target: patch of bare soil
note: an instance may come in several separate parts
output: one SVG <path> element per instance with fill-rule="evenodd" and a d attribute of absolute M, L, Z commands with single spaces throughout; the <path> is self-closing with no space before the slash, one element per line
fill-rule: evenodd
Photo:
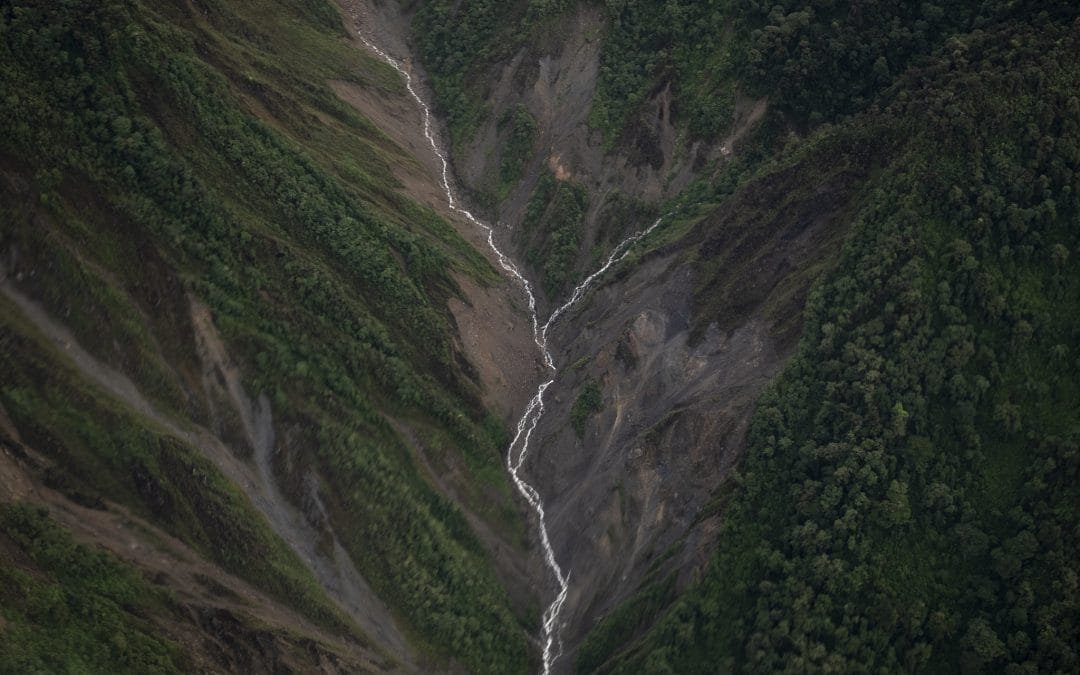
<path fill-rule="evenodd" d="M 735 147 L 757 124 L 763 117 L 768 108 L 767 99 L 745 99 L 741 98 L 736 100 L 735 113 L 736 121 L 729 134 L 717 150 L 721 157 L 727 157 L 733 154 Z"/>
<path fill-rule="evenodd" d="M 685 542 L 660 569 L 677 574 L 692 574 L 703 564 L 716 529 L 716 521 L 696 522 L 701 509 L 732 468 L 741 451 L 754 401 L 787 357 L 770 336 L 770 326 L 752 319 L 726 333 L 713 328 L 697 344 L 690 341 L 691 272 L 673 256 L 649 260 L 620 281 L 598 288 L 582 308 L 553 330 L 558 364 L 583 363 L 579 368 L 563 368 L 552 389 L 548 413 L 537 428 L 536 448 L 526 471 L 545 497 L 552 540 L 560 563 L 570 572 L 570 589 L 564 612 L 563 637 L 568 653 L 555 667 L 555 672 L 570 672 L 577 643 L 608 612 L 630 596 L 650 568 L 670 546 Z M 588 381 L 600 383 L 604 408 L 586 424 L 584 438 L 579 438 L 568 423 L 577 394 Z"/>
<path fill-rule="evenodd" d="M 434 153 L 424 133 L 424 120 L 422 110 L 405 88 L 389 91 L 377 86 L 364 86 L 335 79 L 328 84 L 338 96 L 367 118 L 401 149 L 399 161 L 392 163 L 393 174 L 401 183 L 407 195 L 433 209 L 455 226 L 459 234 L 487 256 L 487 246 L 482 232 L 449 207 L 442 183 L 442 163 Z M 365 0 L 336 0 L 355 48 L 376 57 L 360 39 L 362 35 L 401 63 L 413 76 L 412 84 L 426 101 L 434 100 L 421 73 L 416 72 L 404 40 L 408 30 L 408 18 L 395 3 L 378 3 Z M 439 120 L 432 118 L 433 131 L 439 139 L 445 137 Z"/>
<path fill-rule="evenodd" d="M 466 299 L 451 298 L 448 304 L 457 325 L 462 349 L 468 359 L 477 369 L 484 393 L 484 404 L 507 423 L 515 423 L 535 391 L 536 384 L 543 374 L 543 367 L 533 336 L 531 323 L 525 318 L 523 310 L 516 301 L 518 294 L 505 282 L 489 287 L 482 286 L 467 277 L 460 276 L 456 279 Z"/>
<path fill-rule="evenodd" d="M 521 289 L 504 275 L 491 286 L 483 286 L 459 274 L 456 279 L 464 297 L 450 299 L 449 308 L 456 322 L 460 341 L 466 356 L 479 373 L 486 405 L 506 421 L 516 421 L 515 415 L 528 400 L 538 379 L 538 351 L 532 339 L 531 326 Z M 424 120 L 419 106 L 407 91 L 389 91 L 376 87 L 367 87 L 335 80 L 329 84 L 339 96 L 371 121 L 403 150 L 403 157 L 415 158 L 394 164 L 393 169 L 408 196 L 428 205 L 451 223 L 459 235 L 485 256 L 494 269 L 501 271 L 483 230 L 450 209 L 442 182 L 442 165 L 424 134 Z M 364 0 L 338 0 L 343 17 L 353 35 L 361 34 L 413 70 L 404 38 L 408 30 L 408 17 L 395 5 L 368 2 Z M 413 83 L 427 102 L 432 100 L 421 73 L 415 73 Z M 439 121 L 433 118 L 434 134 L 442 136 Z M 358 37 L 352 39 L 358 49 L 368 50 Z"/>
<path fill-rule="evenodd" d="M 457 221 L 460 217 L 448 207 L 444 190 L 441 185 L 441 163 L 431 150 L 430 145 L 422 133 L 423 119 L 416 104 L 407 93 L 385 91 L 377 87 L 366 87 L 350 82 L 335 80 L 328 83 L 337 96 L 361 113 L 392 140 L 401 149 L 400 156 L 390 163 L 394 176 L 401 184 L 404 191 L 413 199 L 429 207 L 451 222 Z M 358 49 L 366 49 L 360 41 L 355 39 Z"/>

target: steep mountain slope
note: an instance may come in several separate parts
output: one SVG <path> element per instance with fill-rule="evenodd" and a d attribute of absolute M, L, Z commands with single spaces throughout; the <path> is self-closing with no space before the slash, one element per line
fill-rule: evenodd
<path fill-rule="evenodd" d="M 453 666 L 475 671 L 521 671 L 528 661 L 525 633 L 535 627 L 532 592 L 513 568 L 526 558 L 525 525 L 501 469 L 502 424 L 482 403 L 481 377 L 465 357 L 449 301 L 468 307 L 459 279 L 478 296 L 502 281 L 438 214 L 405 198 L 390 166 L 424 177 L 424 168 L 332 92 L 333 82 L 347 82 L 391 96 L 401 85 L 391 71 L 354 48 L 333 6 L 278 2 L 128 2 L 99 3 L 8 2 L 0 5 L 0 63 L 5 103 L 0 119 L 0 206 L 3 294 L 0 402 L 9 462 L 33 489 L 5 489 L 5 497 L 51 503 L 59 523 L 72 523 L 61 495 L 101 512 L 87 519 L 104 524 L 74 532 L 85 545 L 109 536 L 108 513 L 132 513 L 140 547 L 158 550 L 157 531 L 169 532 L 190 555 L 251 584 L 262 603 L 284 603 L 351 647 L 344 668 Z M 125 667 L 123 648 L 93 652 L 82 642 L 57 655 L 28 627 L 40 625 L 32 590 L 4 605 L 5 669 L 32 670 L 73 659 L 96 671 Z M 260 611 L 211 603 L 205 611 L 228 611 L 243 638 L 224 648 L 214 626 L 174 620 L 157 609 L 110 597 L 136 625 L 149 614 L 168 635 L 219 668 L 250 669 L 243 640 L 259 642 Z M 27 527 L 49 532 L 56 526 L 16 508 L 4 564 L 48 576 L 56 562 L 36 555 Z M 200 582 L 183 573 L 151 577 L 184 598 Z M 82 601 L 76 578 L 61 575 L 51 582 L 72 603 Z M 105 542 L 122 559 L 153 575 L 155 565 Z M 251 595 L 214 573 L 223 597 Z M 197 594 L 183 615 L 201 616 L 206 598 Z M 502 579 L 515 583 L 513 607 L 493 565 L 497 556 Z M 303 651 L 311 668 L 324 647 Z M 320 631 L 290 644 L 328 639 Z M 205 645 L 190 635 L 209 633 Z"/>
<path fill-rule="evenodd" d="M 759 404 L 738 485 L 727 504 L 718 557 L 706 576 L 640 644 L 607 662 L 607 656 L 628 648 L 614 623 L 599 629 L 578 664 L 581 671 L 826 670 L 1069 672 L 1078 666 L 1076 585 L 1080 419 L 1077 412 L 1080 276 L 1067 261 L 1080 247 L 1080 206 L 1076 194 L 1080 124 L 1075 94 L 1080 83 L 1076 22 L 1057 23 L 1045 15 L 965 36 L 933 62 L 911 71 L 892 88 L 893 105 L 869 115 L 906 132 L 890 163 L 861 202 L 842 259 L 811 297 L 798 356 Z"/>
<path fill-rule="evenodd" d="M 740 96 L 740 114 L 713 140 L 687 140 L 674 117 L 672 89 L 660 85 L 638 124 L 627 132 L 630 146 L 609 145 L 603 132 L 592 127 L 588 108 L 596 103 L 603 43 L 596 38 L 605 18 L 587 6 L 571 6 L 546 17 L 522 15 L 510 18 L 535 27 L 529 40 L 505 43 L 507 24 L 500 22 L 490 50 L 474 48 L 469 83 L 490 83 L 477 97 L 490 102 L 489 115 L 476 122 L 474 140 L 455 131 L 454 103 L 448 104 L 461 175 L 483 202 L 487 175 L 504 177 L 503 160 L 514 140 L 502 110 L 536 120 L 536 141 L 518 150 L 525 166 L 497 209 L 519 250 L 549 294 L 547 308 L 564 296 L 569 281 L 628 232 L 654 219 L 658 208 L 645 200 L 695 184 L 665 218 L 646 255 L 623 266 L 624 274 L 554 326 L 555 358 L 565 372 L 555 381 L 548 411 L 536 431 L 537 447 L 526 468 L 544 497 L 558 560 L 571 572 L 571 583 L 562 632 L 564 655 L 557 670 L 570 668 L 580 640 L 605 615 L 652 580 L 670 590 L 683 587 L 706 561 L 717 527 L 716 509 L 705 508 L 739 456 L 755 399 L 792 352 L 800 325 L 799 310 L 815 276 L 832 263 L 843 231 L 843 219 L 860 183 L 874 167 L 872 130 L 838 136 L 762 167 L 780 138 L 776 120 L 762 125 L 766 105 Z M 468 39 L 471 4 L 444 22 L 455 40 Z M 651 164 L 639 141 L 641 124 L 657 132 L 661 161 Z M 372 13 L 376 35 L 400 29 L 405 20 L 385 15 Z M 436 3 L 426 5 L 413 23 L 420 46 L 432 40 L 424 16 Z M 731 191 L 757 170 L 758 181 L 733 198 Z M 809 166 L 829 165 L 831 170 L 807 176 Z M 490 149 L 486 162 L 475 159 L 479 150 Z M 481 59 L 495 53 L 492 65 Z"/>

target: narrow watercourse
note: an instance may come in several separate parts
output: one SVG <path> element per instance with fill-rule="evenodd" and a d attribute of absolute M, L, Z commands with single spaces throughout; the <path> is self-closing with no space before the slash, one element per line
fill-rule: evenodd
<path fill-rule="evenodd" d="M 459 204 L 450 183 L 449 162 L 436 137 L 430 108 L 413 85 L 412 75 L 402 62 L 390 56 L 359 31 L 358 36 L 362 43 L 404 78 L 406 88 L 422 112 L 425 136 L 441 165 L 441 182 L 448 206 L 486 234 L 487 242 L 502 269 L 520 285 L 527 299 L 534 339 L 548 372 L 547 379 L 540 384 L 518 421 L 515 435 L 507 449 L 506 464 L 508 472 L 518 491 L 536 514 L 538 535 L 542 545 L 545 562 L 556 582 L 558 590 L 542 616 L 543 637 L 542 664 L 544 675 L 549 673 L 554 662 L 562 654 L 559 618 L 568 593 L 570 573 L 563 570 L 556 559 L 547 528 L 543 501 L 538 491 L 521 477 L 522 467 L 529 453 L 532 435 L 545 411 L 544 398 L 546 391 L 555 381 L 558 370 L 548 346 L 548 331 L 557 320 L 584 297 L 588 289 L 608 270 L 627 256 L 632 246 L 659 226 L 667 216 L 658 217 L 650 226 L 627 237 L 615 247 L 603 265 L 574 288 L 568 300 L 554 310 L 544 323 L 540 324 L 532 285 L 512 260 L 499 249 L 494 240 L 494 228 L 481 220 Z"/>

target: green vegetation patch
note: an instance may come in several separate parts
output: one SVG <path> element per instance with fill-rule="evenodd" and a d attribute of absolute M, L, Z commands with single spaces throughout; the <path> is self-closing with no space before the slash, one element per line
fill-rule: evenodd
<path fill-rule="evenodd" d="M 587 194 L 583 188 L 568 181 L 559 181 L 549 172 L 543 175 L 527 205 L 524 221 L 526 229 L 532 237 L 532 243 L 527 252 L 526 257 L 529 263 L 541 272 L 542 285 L 549 297 L 554 298 L 565 292 L 575 278 L 576 264 L 580 255 L 580 237 L 587 206 Z"/>
<path fill-rule="evenodd" d="M 586 422 L 594 415 L 601 410 L 603 401 L 601 388 L 597 381 L 593 380 L 586 383 L 579 392 L 571 411 L 571 422 L 574 429 L 579 438 L 584 436 Z"/>
<path fill-rule="evenodd" d="M 148 585 L 131 569 L 107 553 L 74 543 L 68 532 L 57 525 L 43 508 L 17 503 L 0 505 L 0 659 L 0 673 L 56 672 L 183 673 L 191 668 L 177 645 L 162 637 L 158 628 L 147 619 L 149 615 L 166 609 L 169 599 Z"/>
<path fill-rule="evenodd" d="M 537 122 L 524 106 L 520 104 L 506 114 L 503 124 L 509 127 L 508 137 L 505 143 L 500 149 L 501 157 L 498 195 L 501 200 L 522 177 L 526 164 L 531 156 L 537 133 Z"/>
<path fill-rule="evenodd" d="M 733 29 L 735 8 L 729 3 L 676 0 L 664 3 L 648 3 L 608 0 L 605 4 L 607 19 L 596 98 L 590 113 L 590 123 L 602 131 L 609 147 L 630 132 L 643 103 L 662 88 L 665 82 L 673 85 L 675 115 L 686 124 L 692 135 L 712 140 L 733 123 L 739 56 L 743 53 L 745 40 Z"/>
<path fill-rule="evenodd" d="M 468 0 L 464 2 L 452 2 L 448 0 L 433 0 L 423 4 L 414 17 L 412 31 L 416 37 L 418 50 L 430 74 L 437 99 L 447 121 L 452 143 L 455 147 L 466 141 L 476 129 L 485 113 L 479 93 L 469 77 L 479 65 L 485 65 L 519 40 L 513 31 L 524 11 L 520 3 L 491 0 Z"/>
<path fill-rule="evenodd" d="M 597 672 L 612 655 L 625 648 L 630 638 L 651 624 L 655 619 L 656 614 L 666 608 L 676 597 L 674 574 L 660 579 L 648 579 L 631 598 L 619 606 L 590 632 L 579 650 L 575 667 L 577 672 L 586 673 Z"/>

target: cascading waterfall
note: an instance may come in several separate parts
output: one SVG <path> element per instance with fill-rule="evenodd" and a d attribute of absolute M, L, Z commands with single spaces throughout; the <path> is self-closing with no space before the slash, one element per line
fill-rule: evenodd
<path fill-rule="evenodd" d="M 561 654 L 558 620 L 567 597 L 569 586 L 569 572 L 564 572 L 556 560 L 549 538 L 542 499 L 535 488 L 520 477 L 520 470 L 528 454 L 532 434 L 545 411 L 544 395 L 558 372 L 548 345 L 548 331 L 558 318 L 581 299 L 593 282 L 628 254 L 631 246 L 655 229 L 665 217 L 660 217 L 649 226 L 625 239 L 612 251 L 604 265 L 575 287 L 568 300 L 553 312 L 541 327 L 536 309 L 536 300 L 530 283 L 514 264 L 494 243 L 494 228 L 475 217 L 472 213 L 458 205 L 450 185 L 448 160 L 435 138 L 430 109 L 412 85 L 412 76 L 405 67 L 360 34 L 359 39 L 373 52 L 404 77 L 407 90 L 417 103 L 423 114 L 425 136 L 442 165 L 441 179 L 449 207 L 486 232 L 487 242 L 503 270 L 520 283 L 527 298 L 534 340 L 550 373 L 549 379 L 540 384 L 517 424 L 515 436 L 507 450 L 506 462 L 509 473 L 518 491 L 537 515 L 539 536 L 543 547 L 545 563 L 554 575 L 559 591 L 543 615 L 543 674 L 548 675 L 552 664 Z"/>

